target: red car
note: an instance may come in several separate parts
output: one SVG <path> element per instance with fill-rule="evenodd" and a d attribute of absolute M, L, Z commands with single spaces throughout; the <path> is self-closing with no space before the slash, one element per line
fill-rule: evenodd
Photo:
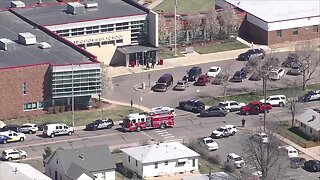
<path fill-rule="evenodd" d="M 200 75 L 196 82 L 196 85 L 202 86 L 206 86 L 209 82 L 210 84 L 210 77 L 209 76 L 205 74 L 206 75 Z"/>
<path fill-rule="evenodd" d="M 256 114 L 263 113 L 264 111 L 265 107 L 266 109 L 266 113 L 267 112 L 272 109 L 272 106 L 270 104 L 266 104 L 266 107 L 264 105 L 264 104 L 258 101 L 254 101 L 245 106 L 242 106 L 240 112 L 242 114 L 248 115 L 252 114 Z"/>

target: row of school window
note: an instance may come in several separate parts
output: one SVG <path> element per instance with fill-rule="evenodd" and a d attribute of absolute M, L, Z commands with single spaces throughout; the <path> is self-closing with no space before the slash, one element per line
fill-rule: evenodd
<path fill-rule="evenodd" d="M 123 39 L 118 39 L 120 40 L 116 40 L 106 41 L 98 42 L 83 44 L 77 45 L 83 48 L 85 48 L 93 46 L 98 46 L 100 47 L 101 45 L 114 44 L 112 45 L 121 44 L 123 43 Z"/>
<path fill-rule="evenodd" d="M 293 28 L 292 31 L 292 35 L 294 36 L 298 36 L 299 34 L 299 28 Z M 313 27 L 312 25 L 312 32 L 317 33 L 319 32 L 319 27 L 318 25 L 314 25 Z M 277 30 L 276 33 L 276 37 L 281 38 L 282 36 L 282 30 Z"/>
<path fill-rule="evenodd" d="M 43 102 L 41 101 L 39 102 L 34 102 L 24 103 L 23 108 L 24 111 L 33 110 L 39 109 L 43 109 Z"/>

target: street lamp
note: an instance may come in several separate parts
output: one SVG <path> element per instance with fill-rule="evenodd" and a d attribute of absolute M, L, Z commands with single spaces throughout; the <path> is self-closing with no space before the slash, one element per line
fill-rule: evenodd
<path fill-rule="evenodd" d="M 74 80 L 73 69 L 73 63 L 72 65 L 72 75 L 71 73 L 72 79 L 72 126 L 74 126 L 74 122 L 75 124 L 74 120 L 75 121 L 74 106 L 74 82 L 73 78 Z"/>
<path fill-rule="evenodd" d="M 174 32 L 175 37 L 174 50 L 174 56 L 177 56 L 177 0 L 175 0 L 174 13 L 174 28 L 175 34 Z"/>

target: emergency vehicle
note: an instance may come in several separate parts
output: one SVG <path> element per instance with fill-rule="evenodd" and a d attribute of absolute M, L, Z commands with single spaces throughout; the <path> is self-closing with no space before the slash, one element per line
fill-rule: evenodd
<path fill-rule="evenodd" d="M 145 113 L 147 112 L 130 114 L 123 119 L 123 121 L 122 128 L 126 131 L 140 131 L 146 129 L 160 128 L 163 129 L 169 126 L 173 127 L 174 125 L 174 116 L 172 112 L 170 111 L 152 111 L 148 113 Z"/>

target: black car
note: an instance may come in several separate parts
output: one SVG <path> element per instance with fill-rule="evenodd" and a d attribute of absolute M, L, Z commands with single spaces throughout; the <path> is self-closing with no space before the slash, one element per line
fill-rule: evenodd
<path fill-rule="evenodd" d="M 244 71 L 236 71 L 232 78 L 229 80 L 232 82 L 242 82 L 244 78 L 245 79 L 247 75 L 248 74 Z"/>
<path fill-rule="evenodd" d="M 6 125 L 8 126 L 4 126 L 3 129 L 2 127 L 0 131 L 2 132 L 12 130 L 10 131 L 21 132 L 20 127 L 19 125 Z"/>
<path fill-rule="evenodd" d="M 283 67 L 285 67 L 292 68 L 290 67 L 294 64 L 299 64 L 298 60 L 299 58 L 299 57 L 296 53 L 292 53 L 290 54 L 289 54 L 287 58 L 285 60 L 281 65 Z"/>
<path fill-rule="evenodd" d="M 318 160 L 308 160 L 310 161 L 306 161 L 304 164 L 304 169 L 310 172 L 320 172 L 320 161 Z"/>
<path fill-rule="evenodd" d="M 103 129 L 107 128 L 108 129 L 112 128 L 114 125 L 113 121 L 111 120 L 113 119 L 109 119 L 105 118 L 106 119 L 98 119 L 89 124 L 86 125 L 86 130 L 94 131 L 96 130 Z"/>
<path fill-rule="evenodd" d="M 189 71 L 188 69 L 187 74 L 188 81 L 196 81 L 198 77 L 202 74 L 202 69 L 200 67 L 196 66 L 192 67 Z"/>
<path fill-rule="evenodd" d="M 168 90 L 170 86 L 174 85 L 173 84 L 173 78 L 172 74 L 163 74 L 158 80 L 155 86 L 153 86 L 152 90 L 158 92 L 164 92 Z"/>
<path fill-rule="evenodd" d="M 306 160 L 305 158 L 299 157 L 292 157 L 294 158 L 290 158 L 290 167 L 295 169 L 298 168 L 302 167 Z"/>
<path fill-rule="evenodd" d="M 179 109 L 184 110 L 190 111 L 196 113 L 198 113 L 204 110 L 205 108 L 205 104 L 201 101 L 194 99 L 190 99 L 192 100 L 184 101 L 180 101 L 179 104 Z"/>
<path fill-rule="evenodd" d="M 225 107 L 221 106 L 213 106 L 209 108 L 200 112 L 200 116 L 203 117 L 218 116 L 223 117 L 221 116 L 226 116 L 228 113 L 227 109 Z"/>
<path fill-rule="evenodd" d="M 242 54 L 238 55 L 238 60 L 247 61 L 253 58 L 260 57 L 258 58 L 263 59 L 265 56 L 265 51 L 263 49 L 259 48 L 255 49 L 251 49 L 245 52 L 246 53 L 240 53 Z"/>

